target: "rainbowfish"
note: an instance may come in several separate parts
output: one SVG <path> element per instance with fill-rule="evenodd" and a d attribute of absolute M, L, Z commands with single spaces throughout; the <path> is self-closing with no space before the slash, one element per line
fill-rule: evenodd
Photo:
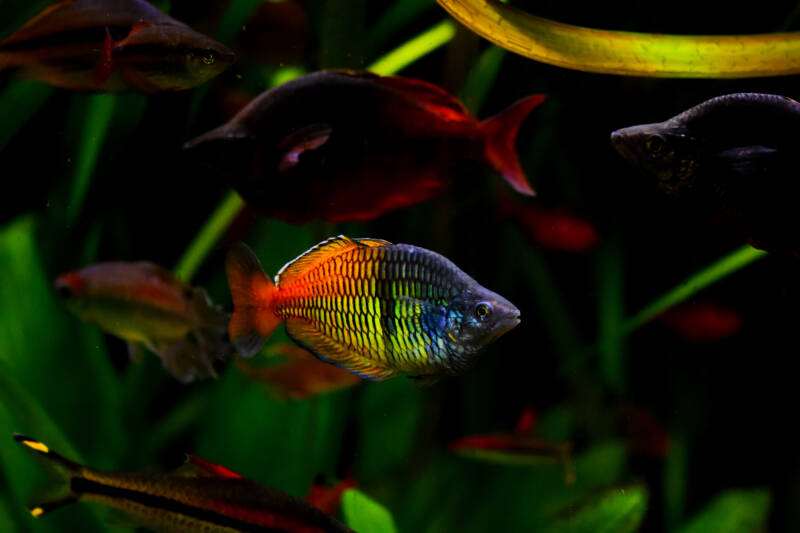
<path fill-rule="evenodd" d="M 304 75 L 261 94 L 225 124 L 186 143 L 187 154 L 198 165 L 227 180 L 256 212 L 298 224 L 315 218 L 335 222 L 372 219 L 388 211 L 407 207 L 438 195 L 447 185 L 484 167 L 498 171 L 513 189 L 524 195 L 534 195 L 513 147 L 522 120 L 545 99 L 543 94 L 526 97 L 499 114 L 480 122 L 469 115 L 461 103 L 443 89 L 423 80 L 394 76 L 380 76 L 368 72 L 327 70 Z"/>
<path fill-rule="evenodd" d="M 800 32 L 744 35 L 709 35 L 701 36 L 641 33 L 600 30 L 565 24 L 531 15 L 496 0 L 437 0 L 455 19 L 482 37 L 510 51 L 538 61 L 574 70 L 630 76 L 686 78 L 728 78 L 765 77 L 800 73 Z"/>
<path fill-rule="evenodd" d="M 242 356 L 253 356 L 282 321 L 290 337 L 322 360 L 336 365 L 367 380 L 383 380 L 403 371 L 426 377 L 457 373 L 469 365 L 480 350 L 519 323 L 519 310 L 506 299 L 480 285 L 443 256 L 419 247 L 370 238 L 352 239 L 342 235 L 321 242 L 283 267 L 272 282 L 264 273 L 257 258 L 248 247 L 239 243 L 229 251 L 226 268 L 235 308 L 229 327 L 230 338 Z"/>
<path fill-rule="evenodd" d="M 20 67 L 23 75 L 63 88 L 92 91 L 117 91 L 132 90 L 146 93 L 193 88 L 218 75 L 234 62 L 234 55 L 226 46 L 193 30 L 142 0 L 63 0 L 49 6 L 0 43 L 0 69 L 7 67 Z"/>
<path fill-rule="evenodd" d="M 185 468 L 174 473 L 158 474 L 102 471 L 78 464 L 53 451 L 43 443 L 23 435 L 15 434 L 14 439 L 47 461 L 63 480 L 62 496 L 30 507 L 31 513 L 35 518 L 68 504 L 79 502 L 94 502 L 118 509 L 126 513 L 143 526 L 156 531 L 192 533 L 202 531 L 207 533 L 230 532 L 341 533 L 352 531 L 334 518 L 315 507 L 275 489 L 264 486 L 209 461 L 191 455 Z"/>
<path fill-rule="evenodd" d="M 264 383 L 273 395 L 282 399 L 301 399 L 354 386 L 362 381 L 358 376 L 332 365 L 322 362 L 305 349 L 289 344 L 280 344 L 269 349 L 274 353 L 287 356 L 289 360 L 282 364 L 275 364 L 259 366 L 254 366 L 239 357 L 235 362 L 237 368 L 253 380 Z"/>
<path fill-rule="evenodd" d="M 176 278 L 167 270 L 150 262 L 109 262 L 95 264 L 59 276 L 55 283 L 55 288 L 69 310 L 85 321 L 99 324 L 102 329 L 128 342 L 132 358 L 138 359 L 138 345 L 142 343 L 161 358 L 165 370 L 182 382 L 216 376 L 212 361 L 233 354 L 233 348 L 227 339 L 228 314 L 212 304 L 204 289 L 192 287 Z"/>
<path fill-rule="evenodd" d="M 665 121 L 622 128 L 611 134 L 612 146 L 627 160 L 656 183 L 660 190 L 680 203 L 681 210 L 742 233 L 754 247 L 800 257 L 800 214 L 797 208 L 797 199 L 800 195 L 800 181 L 796 176 L 800 163 L 800 103 L 784 96 L 755 93 L 735 93 L 709 99 Z"/>

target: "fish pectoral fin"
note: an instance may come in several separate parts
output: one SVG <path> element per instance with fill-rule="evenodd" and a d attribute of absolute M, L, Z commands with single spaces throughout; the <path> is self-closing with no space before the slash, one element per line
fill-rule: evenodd
<path fill-rule="evenodd" d="M 311 352 L 321 361 L 332 364 L 352 373 L 365 380 L 374 381 L 381 381 L 396 375 L 396 371 L 382 366 L 321 333 L 316 329 L 304 322 L 297 320 L 289 320 L 286 326 L 287 334 L 297 343 Z"/>
<path fill-rule="evenodd" d="M 730 169 L 736 174 L 742 177 L 750 177 L 762 174 L 770 163 L 777 155 L 777 150 L 758 145 L 737 147 L 717 153 L 715 158 L 722 164 Z"/>
<path fill-rule="evenodd" d="M 324 145 L 329 139 L 332 132 L 330 125 L 326 124 L 312 124 L 292 132 L 278 145 L 278 151 L 283 154 L 278 167 L 278 172 L 285 172 L 296 166 L 301 162 L 301 158 L 304 154 L 317 149 Z"/>

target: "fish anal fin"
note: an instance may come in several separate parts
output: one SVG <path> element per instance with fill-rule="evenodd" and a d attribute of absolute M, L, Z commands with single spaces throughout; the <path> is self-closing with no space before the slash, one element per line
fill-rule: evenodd
<path fill-rule="evenodd" d="M 287 325 L 287 334 L 297 343 L 311 352 L 319 359 L 327 363 L 333 364 L 366 380 L 373 381 L 381 381 L 396 375 L 396 371 L 382 366 L 358 353 L 342 345 L 338 342 L 323 334 L 306 322 L 299 320 L 288 320 Z"/>
<path fill-rule="evenodd" d="M 348 251 L 363 246 L 373 247 L 378 246 L 387 246 L 391 243 L 377 239 L 352 239 L 343 235 L 331 238 L 318 244 L 284 266 L 278 273 L 276 277 L 276 283 L 279 287 L 290 282 L 321 263 Z"/>
<path fill-rule="evenodd" d="M 484 154 L 486 161 L 501 174 L 511 187 L 519 193 L 534 197 L 535 193 L 530 185 L 519 161 L 515 147 L 516 138 L 521 124 L 531 111 L 539 105 L 546 97 L 542 94 L 535 94 L 517 101 L 504 111 L 481 122 L 479 128 L 484 138 L 485 147 Z"/>
<path fill-rule="evenodd" d="M 161 358 L 164 369 L 179 381 L 183 383 L 189 383 L 197 379 L 214 378 L 218 377 L 213 367 L 211 355 L 203 351 L 199 345 L 192 342 L 187 338 L 163 342 L 155 344 L 148 344 L 148 348 Z"/>
<path fill-rule="evenodd" d="M 134 363 L 140 363 L 142 356 L 141 352 L 141 348 L 139 344 L 135 342 L 127 342 L 127 348 L 129 359 Z"/>
<path fill-rule="evenodd" d="M 325 144 L 330 138 L 332 131 L 331 127 L 327 124 L 311 124 L 292 133 L 283 140 L 278 147 L 279 152 L 283 154 L 280 162 L 278 166 L 278 172 L 285 172 L 298 165 L 303 154 L 319 148 Z"/>

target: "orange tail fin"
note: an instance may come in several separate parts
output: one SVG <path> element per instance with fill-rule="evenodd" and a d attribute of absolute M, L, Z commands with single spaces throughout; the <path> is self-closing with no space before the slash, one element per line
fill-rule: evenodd
<path fill-rule="evenodd" d="M 250 357 L 259 351 L 266 340 L 282 320 L 272 310 L 272 302 L 276 289 L 273 283 L 264 272 L 257 257 L 244 243 L 236 243 L 229 252 L 226 263 L 226 270 L 234 305 L 234 311 L 228 327 L 230 339 L 241 356 Z"/>
<path fill-rule="evenodd" d="M 520 125 L 527 115 L 545 99 L 546 95 L 540 94 L 535 94 L 518 101 L 502 112 L 481 122 L 479 126 L 485 140 L 485 156 L 488 161 L 517 192 L 534 197 L 535 193 L 530 185 L 518 159 L 515 147 L 515 141 Z"/>

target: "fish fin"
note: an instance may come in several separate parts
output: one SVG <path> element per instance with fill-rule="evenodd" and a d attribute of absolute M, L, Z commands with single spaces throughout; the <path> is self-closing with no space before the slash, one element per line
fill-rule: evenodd
<path fill-rule="evenodd" d="M 50 449 L 47 445 L 30 437 L 14 432 L 13 439 L 34 452 L 38 458 L 41 458 L 46 467 L 54 476 L 58 480 L 55 492 L 36 503 L 27 507 L 34 518 L 43 515 L 63 506 L 78 501 L 79 496 L 71 490 L 71 482 L 72 478 L 80 476 L 84 469 L 82 465 L 66 458 Z"/>
<path fill-rule="evenodd" d="M 189 466 L 197 472 L 202 475 L 225 478 L 240 479 L 245 477 L 221 465 L 217 464 L 198 456 L 187 454 L 187 466 Z"/>
<path fill-rule="evenodd" d="M 258 259 L 249 247 L 242 243 L 235 243 L 229 252 L 226 261 L 227 276 L 234 304 L 234 310 L 228 328 L 230 339 L 239 354 L 246 357 L 251 357 L 259 351 L 266 340 L 282 320 L 272 310 L 272 300 L 277 288 L 264 272 Z"/>
<path fill-rule="evenodd" d="M 381 381 L 397 375 L 394 370 L 384 367 L 343 346 L 335 340 L 323 334 L 303 321 L 290 319 L 287 323 L 287 333 L 294 341 L 314 354 L 318 359 L 336 366 L 354 374 L 365 380 L 374 381 Z"/>
<path fill-rule="evenodd" d="M 440 377 L 435 375 L 429 374 L 422 374 L 418 375 L 410 375 L 409 378 L 413 380 L 415 385 L 421 388 L 425 388 L 431 386 L 439 381 Z"/>
<path fill-rule="evenodd" d="M 278 166 L 278 172 L 285 172 L 298 165 L 301 157 L 305 153 L 320 148 L 329 140 L 332 130 L 329 124 L 312 124 L 295 131 L 288 135 L 278 146 L 278 151 L 284 153 Z"/>
<path fill-rule="evenodd" d="M 111 36 L 110 30 L 107 26 L 105 29 L 106 36 L 103 44 L 101 58 L 93 73 L 93 79 L 98 88 L 99 88 L 109 79 L 113 72 L 114 68 L 112 53 L 114 46 L 114 42 Z"/>
<path fill-rule="evenodd" d="M 228 313 L 222 310 L 220 306 L 214 305 L 204 288 L 196 287 L 191 290 L 191 297 L 190 308 L 197 322 L 203 326 L 214 327 L 225 327 L 229 321 Z"/>
<path fill-rule="evenodd" d="M 137 363 L 141 362 L 142 357 L 141 348 L 139 344 L 134 342 L 127 342 L 127 349 L 129 358 L 133 363 Z"/>
<path fill-rule="evenodd" d="M 279 287 L 290 282 L 320 263 L 345 252 L 361 246 L 375 247 L 392 245 L 391 243 L 377 239 L 352 239 L 343 235 L 328 239 L 316 245 L 282 267 L 276 276 L 276 283 Z"/>
<path fill-rule="evenodd" d="M 202 349 L 200 345 L 191 341 L 187 337 L 174 341 L 161 343 L 156 345 L 148 344 L 148 348 L 161 358 L 163 368 L 180 382 L 188 383 L 197 379 L 212 378 L 217 379 L 217 374 L 213 367 L 211 357 Z"/>
<path fill-rule="evenodd" d="M 778 154 L 777 150 L 758 145 L 733 148 L 716 154 L 716 159 L 729 168 L 736 174 L 745 178 L 763 174 L 768 164 Z"/>
<path fill-rule="evenodd" d="M 481 122 L 479 128 L 485 140 L 485 156 L 490 165 L 498 171 L 513 189 L 524 195 L 535 196 L 535 192 L 530 185 L 518 159 L 515 147 L 515 142 L 520 125 L 530 112 L 542 102 L 546 96 L 542 94 L 535 94 L 517 101 L 504 111 Z"/>
<path fill-rule="evenodd" d="M 422 80 L 398 76 L 377 77 L 376 83 L 390 88 L 404 95 L 421 107 L 445 120 L 461 122 L 473 120 L 461 102 L 439 86 Z"/>

